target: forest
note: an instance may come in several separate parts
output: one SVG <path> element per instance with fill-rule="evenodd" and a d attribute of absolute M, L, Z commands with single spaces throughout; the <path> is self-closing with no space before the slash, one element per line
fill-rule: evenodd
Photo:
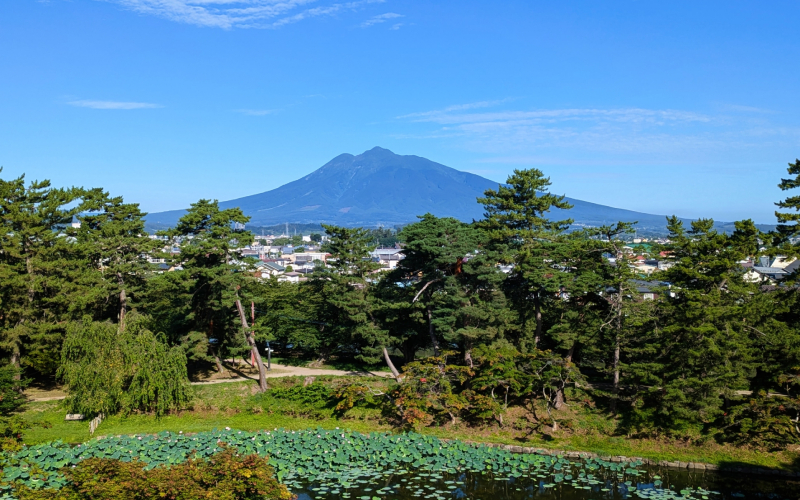
<path fill-rule="evenodd" d="M 796 272 L 776 284 L 748 279 L 742 262 L 765 256 L 797 256 L 800 251 L 800 195 L 777 202 L 777 230 L 761 233 L 750 219 L 737 222 L 731 234 L 717 232 L 708 218 L 686 224 L 676 217 L 667 218 L 668 237 L 647 250 L 667 264 L 649 276 L 638 275 L 629 246 L 636 225 L 626 223 L 575 229 L 569 220 L 551 220 L 550 210 L 571 208 L 564 198 L 549 192 L 550 181 L 539 169 L 516 170 L 503 185 L 479 198 L 485 217 L 472 223 L 425 214 L 396 233 L 376 234 L 368 229 L 326 226 L 328 260 L 299 284 L 255 277 L 253 263 L 239 253 L 255 236 L 242 228 L 250 220 L 237 208 L 221 210 L 216 201 L 200 199 L 174 227 L 159 233 L 171 238 L 180 253 L 164 253 L 163 240 L 149 239 L 140 207 L 99 189 L 53 187 L 48 181 L 0 180 L 1 245 L 0 250 L 0 432 L 13 441 L 25 425 L 15 414 L 25 400 L 20 391 L 28 384 L 61 384 L 67 389 L 67 412 L 89 415 L 141 412 L 164 415 L 181 409 L 190 398 L 189 376 L 196 371 L 225 370 L 221 360 L 235 356 L 260 359 L 266 340 L 322 362 L 344 356 L 367 366 L 387 363 L 396 382 L 387 394 L 377 394 L 364 385 L 351 385 L 337 394 L 341 410 L 364 404 L 385 406 L 387 417 L 399 427 L 415 428 L 457 422 L 503 424 L 503 414 L 512 406 L 530 407 L 535 426 L 559 426 L 559 412 L 579 396 L 620 422 L 625 434 L 750 444 L 771 448 L 800 443 L 800 289 Z M 368 256 L 380 238 L 398 238 L 404 257 L 394 269 L 383 269 Z M 778 185 L 785 192 L 800 188 L 800 159 Z M 148 258 L 167 258 L 174 270 L 162 273 Z M 259 390 L 270 390 L 262 377 Z"/>

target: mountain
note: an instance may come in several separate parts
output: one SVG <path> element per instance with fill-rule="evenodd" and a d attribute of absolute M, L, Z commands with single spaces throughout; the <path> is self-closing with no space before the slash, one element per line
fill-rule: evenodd
<path fill-rule="evenodd" d="M 396 154 L 386 149 L 376 147 L 359 155 L 341 154 L 320 168 L 302 178 L 266 192 L 220 203 L 220 208 L 239 207 L 252 218 L 247 227 L 261 227 L 285 223 L 312 224 L 326 223 L 345 226 L 390 227 L 416 221 L 416 216 L 429 212 L 440 217 L 454 217 L 464 221 L 482 218 L 483 210 L 476 200 L 486 189 L 497 189 L 498 183 L 470 173 L 460 171 L 418 156 Z M 568 211 L 554 211 L 553 218 L 573 218 L 576 226 L 594 226 L 622 221 L 639 221 L 637 228 L 643 232 L 664 233 L 665 217 L 610 207 L 574 199 L 567 198 L 574 208 Z M 183 209 L 147 215 L 147 226 L 151 229 L 172 227 L 184 213 Z"/>

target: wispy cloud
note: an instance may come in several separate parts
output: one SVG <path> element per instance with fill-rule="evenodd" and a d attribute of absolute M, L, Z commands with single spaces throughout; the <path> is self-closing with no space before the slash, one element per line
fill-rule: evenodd
<path fill-rule="evenodd" d="M 349 10 L 356 10 L 368 4 L 382 3 L 386 0 L 360 0 L 348 2 L 332 3 L 311 8 L 307 6 L 319 0 L 101 0 L 118 4 L 132 11 L 147 15 L 153 15 L 173 21 L 198 26 L 228 29 L 237 28 L 276 28 L 309 18 L 330 15 Z"/>
<path fill-rule="evenodd" d="M 106 110 L 123 110 L 146 109 L 160 108 L 164 107 L 158 104 L 141 102 L 115 101 L 85 100 L 76 100 L 74 101 L 69 101 L 67 104 L 78 107 Z"/>
<path fill-rule="evenodd" d="M 437 110 L 411 113 L 396 117 L 400 119 L 411 118 L 420 118 L 420 121 L 427 121 L 423 118 L 445 115 L 452 112 L 491 107 L 510 101 L 512 99 L 508 98 L 507 99 L 497 100 L 482 101 L 464 104 L 453 105 Z"/>
<path fill-rule="evenodd" d="M 266 109 L 268 110 L 250 109 L 239 109 L 234 111 L 250 116 L 264 116 L 276 113 L 279 110 Z"/>
<path fill-rule="evenodd" d="M 361 25 L 362 28 L 366 28 L 378 24 L 383 23 L 389 20 L 404 17 L 403 15 L 391 12 L 377 15 L 363 22 Z"/>
<path fill-rule="evenodd" d="M 462 111 L 496 106 L 508 100 L 484 101 L 450 106 L 440 110 L 411 113 L 397 118 L 408 118 L 421 122 L 432 122 L 442 124 L 494 124 L 501 126 L 517 123 L 553 123 L 567 121 L 605 121 L 661 124 L 678 121 L 687 122 L 709 122 L 711 117 L 698 113 L 676 110 L 655 110 L 636 108 L 606 109 L 586 108 L 576 108 L 522 111 L 515 110 L 479 113 L 458 113 Z"/>
<path fill-rule="evenodd" d="M 462 147 L 473 151 L 495 155 L 528 159 L 544 155 L 564 161 L 589 161 L 600 153 L 605 162 L 652 161 L 695 161 L 701 157 L 715 158 L 734 150 L 749 153 L 761 149 L 768 143 L 778 147 L 800 139 L 800 129 L 793 127 L 777 127 L 765 121 L 765 117 L 755 109 L 740 107 L 735 111 L 754 113 L 753 118 L 744 118 L 742 114 L 731 115 L 723 112 L 703 112 L 675 109 L 652 109 L 637 107 L 605 108 L 600 107 L 544 109 L 521 109 L 506 99 L 457 104 L 433 110 L 415 112 L 396 117 L 407 124 L 405 133 L 395 137 L 445 139 L 460 143 Z"/>
<path fill-rule="evenodd" d="M 405 24 L 403 23 L 396 23 L 389 29 L 392 30 L 398 30 Z"/>

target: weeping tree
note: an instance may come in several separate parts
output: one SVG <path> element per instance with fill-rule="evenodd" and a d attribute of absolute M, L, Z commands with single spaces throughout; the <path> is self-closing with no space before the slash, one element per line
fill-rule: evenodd
<path fill-rule="evenodd" d="M 151 412 L 159 416 L 184 406 L 190 400 L 190 387 L 187 375 L 185 354 L 180 347 L 171 347 L 159 336 L 148 329 L 149 318 L 131 313 L 124 331 L 120 331 L 117 325 L 107 322 L 94 322 L 86 320 L 72 324 L 68 327 L 62 351 L 62 359 L 58 374 L 67 387 L 68 395 L 65 402 L 68 412 L 89 415 L 136 412 Z"/>

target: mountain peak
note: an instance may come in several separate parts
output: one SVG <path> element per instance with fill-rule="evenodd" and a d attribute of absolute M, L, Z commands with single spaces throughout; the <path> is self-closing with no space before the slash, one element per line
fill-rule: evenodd
<path fill-rule="evenodd" d="M 431 213 L 440 217 L 453 217 L 467 222 L 483 217 L 483 207 L 475 200 L 489 189 L 497 189 L 498 183 L 471 173 L 459 171 L 419 156 L 397 154 L 385 148 L 375 147 L 356 156 L 347 153 L 339 155 L 312 173 L 273 190 L 238 199 L 220 203 L 221 208 L 239 207 L 247 215 L 251 217 L 250 226 L 267 226 L 284 223 L 327 223 L 345 226 L 391 226 L 415 222 L 420 214 Z M 555 209 L 551 215 L 554 219 L 573 218 L 576 226 L 586 225 L 593 226 L 622 221 L 639 221 L 638 229 L 658 228 L 663 231 L 665 217 L 623 210 L 572 199 L 567 199 L 575 207 L 564 214 Z M 184 214 L 183 210 L 148 215 L 147 220 L 150 227 L 170 227 Z"/>

